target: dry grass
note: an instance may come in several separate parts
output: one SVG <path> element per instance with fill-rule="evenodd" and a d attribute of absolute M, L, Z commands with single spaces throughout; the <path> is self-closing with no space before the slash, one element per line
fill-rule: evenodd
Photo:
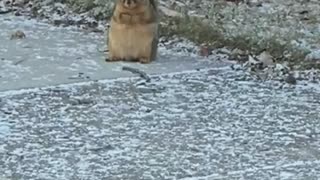
<path fill-rule="evenodd" d="M 258 54 L 264 50 L 266 50 L 272 54 L 275 57 L 277 61 L 286 61 L 293 65 L 298 65 L 303 62 L 305 56 L 310 52 L 306 49 L 299 48 L 289 42 L 291 41 L 290 37 L 281 36 L 280 34 L 275 34 L 274 36 L 267 38 L 261 38 L 255 34 L 251 32 L 234 34 L 229 36 L 226 36 L 224 27 L 220 25 L 212 25 L 205 22 L 198 18 L 186 17 L 188 18 L 172 18 L 165 20 L 167 21 L 166 25 L 162 27 L 161 34 L 165 36 L 170 36 L 177 35 L 188 39 L 199 44 L 207 44 L 213 48 L 226 47 L 230 49 L 240 49 L 244 51 L 248 51 L 255 54 Z"/>

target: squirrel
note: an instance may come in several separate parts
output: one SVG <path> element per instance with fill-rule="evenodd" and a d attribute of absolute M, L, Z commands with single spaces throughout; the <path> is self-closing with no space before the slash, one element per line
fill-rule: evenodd
<path fill-rule="evenodd" d="M 109 57 L 106 58 L 106 61 L 137 61 L 141 63 L 149 63 L 156 59 L 158 47 L 158 28 L 159 20 L 158 9 L 156 0 L 117 0 L 113 10 L 113 14 L 111 18 L 110 28 L 108 34 L 108 40 Z"/>

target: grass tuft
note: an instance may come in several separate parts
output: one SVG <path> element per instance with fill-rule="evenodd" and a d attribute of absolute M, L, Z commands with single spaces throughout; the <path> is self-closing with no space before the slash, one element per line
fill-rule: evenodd
<path fill-rule="evenodd" d="M 170 37 L 174 35 L 186 38 L 198 44 L 202 44 L 204 43 L 209 45 L 213 48 L 226 47 L 230 49 L 240 49 L 244 51 L 248 51 L 255 54 L 258 54 L 264 50 L 266 50 L 274 56 L 277 61 L 286 61 L 292 65 L 296 65 L 300 62 L 304 61 L 305 56 L 310 52 L 308 50 L 299 48 L 292 44 L 290 38 L 285 38 L 280 35 L 276 35 L 266 38 L 261 38 L 254 34 L 250 32 L 246 33 L 241 33 L 230 35 L 227 34 L 223 26 L 216 25 L 212 25 L 206 21 L 195 17 L 187 17 L 183 18 L 177 17 L 172 18 L 167 18 L 165 25 L 161 27 L 160 33 L 162 36 L 166 36 Z"/>

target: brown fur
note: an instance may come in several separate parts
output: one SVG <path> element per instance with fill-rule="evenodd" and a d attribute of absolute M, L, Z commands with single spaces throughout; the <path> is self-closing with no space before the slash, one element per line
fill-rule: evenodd
<path fill-rule="evenodd" d="M 116 3 L 113 14 L 108 35 L 108 40 L 109 56 L 108 61 L 117 61 L 121 60 L 130 61 L 139 61 L 142 63 L 149 63 L 156 59 L 157 54 L 158 38 L 158 16 L 156 0 L 117 0 Z"/>

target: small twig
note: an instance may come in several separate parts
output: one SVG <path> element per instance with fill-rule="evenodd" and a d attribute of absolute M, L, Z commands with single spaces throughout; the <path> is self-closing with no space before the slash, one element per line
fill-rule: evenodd
<path fill-rule="evenodd" d="M 27 60 L 20 60 L 16 62 L 15 61 L 14 65 L 18 65 Z"/>
<path fill-rule="evenodd" d="M 86 78 L 83 77 L 68 77 L 69 80 L 82 80 Z"/>
<path fill-rule="evenodd" d="M 4 11 L 0 11 L 0 14 L 7 14 L 13 11 L 11 10 L 6 10 Z"/>
<path fill-rule="evenodd" d="M 151 80 L 151 78 L 144 72 L 138 69 L 126 66 L 123 66 L 122 69 L 124 71 L 128 71 L 134 74 L 136 74 L 141 75 L 139 76 L 147 81 L 145 82 L 150 82 Z"/>
<path fill-rule="evenodd" d="M 83 72 L 82 74 L 81 72 L 77 75 L 79 76 L 74 76 L 68 77 L 68 79 L 73 80 L 79 80 L 90 79 L 90 76 L 85 76 Z"/>
<path fill-rule="evenodd" d="M 69 80 L 79 80 L 90 79 L 90 77 L 88 76 L 84 77 L 68 77 Z"/>

